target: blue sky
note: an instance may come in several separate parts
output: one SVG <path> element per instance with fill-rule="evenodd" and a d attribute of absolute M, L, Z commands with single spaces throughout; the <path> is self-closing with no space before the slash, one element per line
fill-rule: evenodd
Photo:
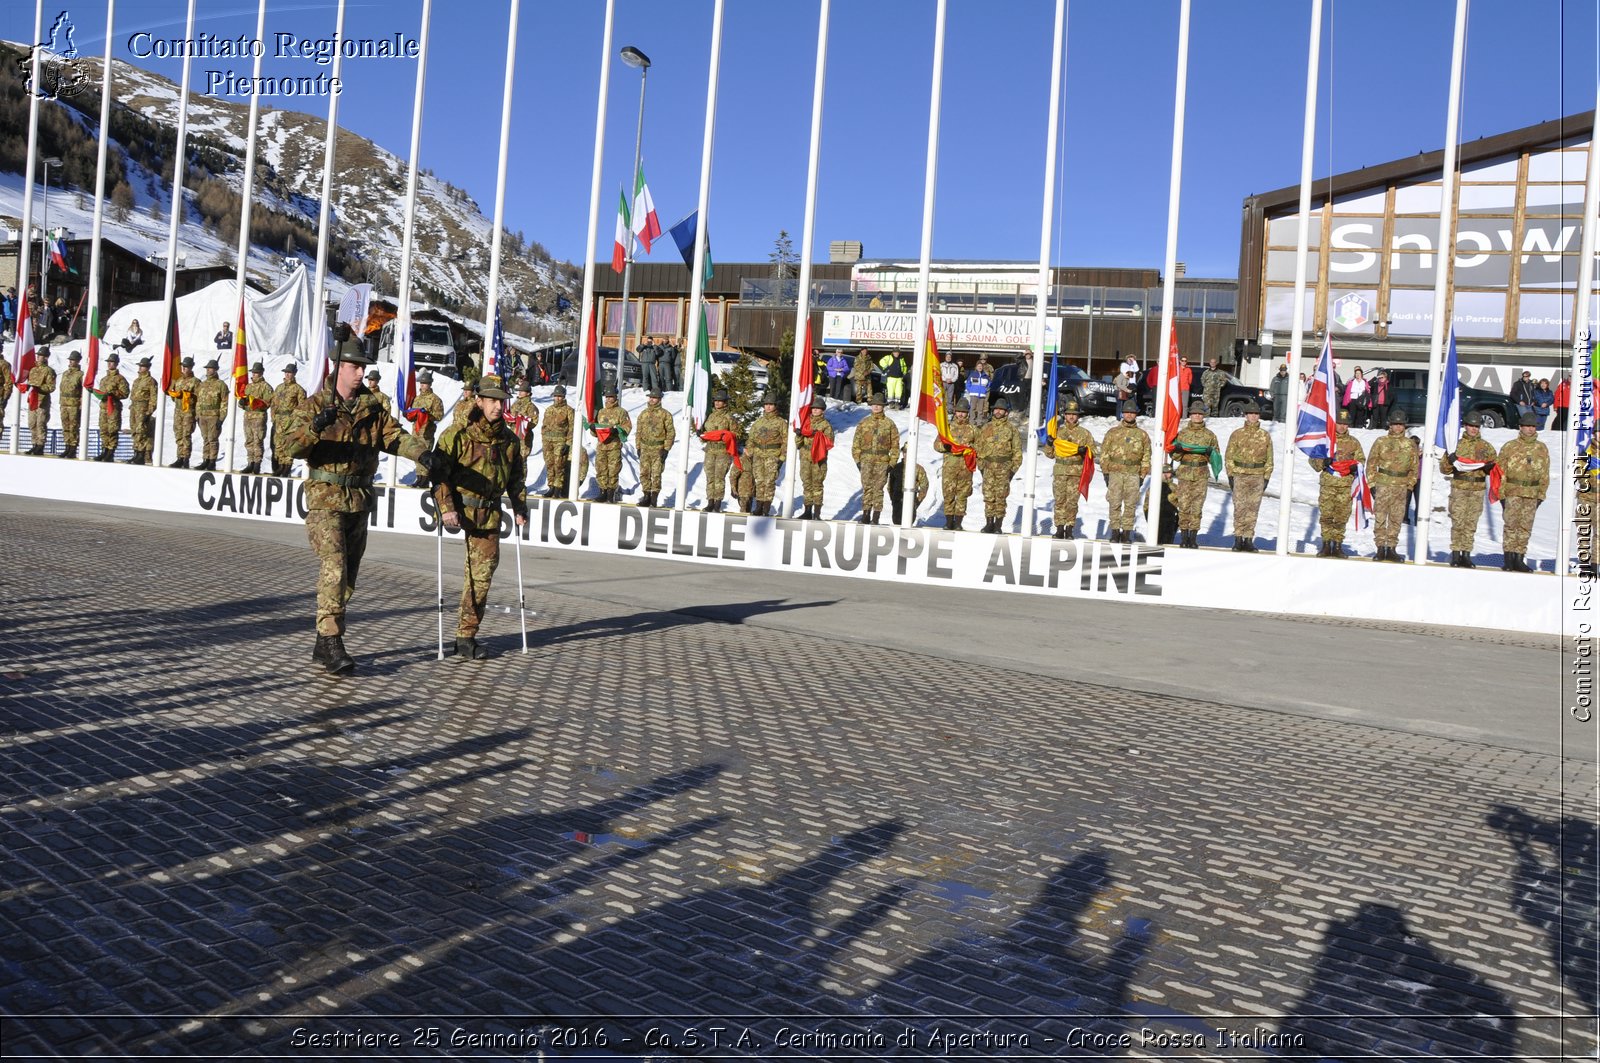
<path fill-rule="evenodd" d="M 1063 135 L 1064 183 L 1053 240 L 1057 264 L 1160 267 L 1164 257 L 1178 11 L 1177 0 L 1073 0 L 1069 5 Z M 1037 260 L 1054 0 L 950 0 L 933 247 L 936 259 Z M 1242 199 L 1298 181 L 1309 1 L 1199 0 L 1193 10 L 1178 256 L 1193 277 L 1236 275 Z M 869 258 L 918 256 L 934 15 L 933 0 L 835 0 L 830 34 L 815 255 L 825 261 L 828 240 L 860 239 Z M 710 214 L 714 256 L 720 261 L 765 260 L 781 228 L 800 246 L 818 10 L 816 0 L 727 0 Z M 1454 4 L 1449 0 L 1326 0 L 1316 171 L 1320 176 L 1442 147 Z M 506 225 L 576 263 L 584 253 L 604 6 L 602 0 L 523 0 L 518 40 Z M 1470 18 L 1461 139 L 1465 141 L 1588 109 L 1595 101 L 1597 32 L 1594 0 L 1479 0 Z M 473 194 L 486 214 L 492 213 L 509 0 L 443 0 L 435 3 L 421 163 Z M 631 43 L 651 56 L 644 134 L 645 169 L 664 226 L 693 208 L 697 196 L 712 7 L 710 0 L 617 0 L 614 48 Z M 339 122 L 403 156 L 409 141 L 414 67 L 403 60 L 346 61 Z M 597 256 L 608 261 L 613 205 L 632 163 L 639 73 L 613 60 Z M 118 6 L 117 55 L 178 80 L 179 61 L 135 58 L 127 48 L 134 31 L 181 37 L 184 5 L 177 0 L 124 0 Z M 421 0 L 348 4 L 346 37 L 417 36 Z M 268 31 L 332 37 L 334 3 L 269 0 Z M 255 3 L 202 0 L 199 30 L 226 36 L 254 34 Z M 83 51 L 103 50 L 103 7 L 73 5 Z M 196 85 L 206 69 L 249 71 L 249 60 L 204 58 L 194 60 Z M 267 74 L 307 75 L 326 70 L 306 60 L 272 61 Z M 325 114 L 325 101 L 268 100 Z"/>

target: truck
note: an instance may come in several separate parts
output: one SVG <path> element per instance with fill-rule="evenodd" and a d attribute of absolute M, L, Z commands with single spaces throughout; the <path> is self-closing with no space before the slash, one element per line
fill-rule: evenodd
<path fill-rule="evenodd" d="M 453 379 L 459 379 L 458 357 L 452 340 L 449 326 L 441 322 L 412 320 L 412 327 L 414 363 L 418 370 L 425 368 Z M 395 347 L 395 337 L 398 321 L 392 320 L 382 326 L 379 334 L 376 358 L 380 362 L 392 363 L 398 361 L 398 352 Z"/>

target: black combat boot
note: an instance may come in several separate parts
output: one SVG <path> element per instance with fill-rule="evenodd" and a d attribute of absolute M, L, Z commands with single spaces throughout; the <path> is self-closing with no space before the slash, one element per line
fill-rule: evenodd
<path fill-rule="evenodd" d="M 748 515 L 752 514 L 754 502 L 752 497 L 747 497 L 739 500 L 740 505 L 742 512 Z"/>
<path fill-rule="evenodd" d="M 1066 538 L 1066 529 L 1062 527 L 1057 527 L 1052 534 L 1052 538 L 1058 540 Z"/>
<path fill-rule="evenodd" d="M 1076 538 L 1074 525 L 1068 525 L 1061 529 L 1061 533 L 1060 538 L 1068 540 L 1072 540 Z"/>
<path fill-rule="evenodd" d="M 476 639 L 472 637 L 466 638 L 457 638 L 455 643 L 457 657 L 462 660 L 481 661 L 490 659 L 490 653 L 484 648 L 478 645 Z"/>
<path fill-rule="evenodd" d="M 44 445 L 41 443 L 31 447 L 26 453 L 31 456 L 44 456 Z"/>
<path fill-rule="evenodd" d="M 1517 553 L 1510 553 L 1506 555 L 1506 570 L 1516 572 L 1521 572 L 1526 573 L 1535 571 L 1525 563 L 1525 555 L 1519 552 Z"/>
<path fill-rule="evenodd" d="M 328 648 L 329 637 L 318 634 L 315 641 L 315 645 L 312 655 L 312 660 L 320 663 L 324 663 L 329 659 Z"/>
<path fill-rule="evenodd" d="M 353 672 L 355 668 L 355 662 L 347 653 L 342 641 L 342 636 L 336 635 L 327 637 L 324 663 L 327 671 L 334 675 L 344 675 Z"/>
<path fill-rule="evenodd" d="M 179 469 L 187 469 L 189 465 L 188 459 L 180 458 L 169 464 L 168 468 Z"/>
<path fill-rule="evenodd" d="M 77 455 L 77 449 L 76 445 L 65 445 L 60 456 L 64 459 L 76 459 Z"/>
<path fill-rule="evenodd" d="M 1235 536 L 1231 548 L 1232 552 L 1244 552 L 1244 546 L 1243 542 L 1239 537 Z"/>
<path fill-rule="evenodd" d="M 725 500 L 719 499 L 713 503 L 710 503 L 707 508 L 711 512 L 720 513 L 724 511 Z"/>
<path fill-rule="evenodd" d="M 1471 550 L 1463 550 L 1461 553 L 1461 568 L 1474 569 L 1477 567 L 1472 558 Z"/>

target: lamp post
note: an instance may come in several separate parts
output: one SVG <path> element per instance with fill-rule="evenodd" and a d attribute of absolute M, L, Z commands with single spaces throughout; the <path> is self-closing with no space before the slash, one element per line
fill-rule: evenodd
<path fill-rule="evenodd" d="M 620 395 L 628 334 L 628 322 L 631 275 L 635 238 L 632 224 L 625 237 L 625 259 L 622 298 L 622 317 L 616 371 L 616 385 Z M 634 162 L 635 184 L 639 169 L 642 144 L 642 132 L 647 72 L 651 64 L 649 58 L 638 49 L 630 45 L 621 49 L 620 56 L 623 62 L 641 71 L 640 93 Z"/>
<path fill-rule="evenodd" d="M 47 293 L 49 261 L 48 232 L 48 189 L 50 167 L 59 167 L 63 161 L 58 157 L 50 157 L 42 160 L 45 168 L 43 186 L 41 225 L 41 254 L 40 263 L 41 281 L 39 290 L 41 310 L 43 314 L 50 315 Z M 41 342 L 52 338 L 57 324 L 51 316 L 48 335 L 40 337 Z M 23 278 L 24 289 L 26 285 L 26 278 Z"/>

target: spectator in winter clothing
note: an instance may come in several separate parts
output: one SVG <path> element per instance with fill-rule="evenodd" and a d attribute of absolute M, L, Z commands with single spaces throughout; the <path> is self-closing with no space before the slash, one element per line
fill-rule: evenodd
<path fill-rule="evenodd" d="M 1388 414 L 1395 398 L 1386 371 L 1380 369 L 1368 387 L 1369 405 L 1369 425 L 1373 427 L 1385 427 L 1388 423 Z"/>
<path fill-rule="evenodd" d="M 231 350 L 234 346 L 234 329 L 227 321 L 223 321 L 219 327 L 219 331 L 213 338 L 214 346 L 218 351 Z"/>
<path fill-rule="evenodd" d="M 972 372 L 967 375 L 965 393 L 969 403 L 971 423 L 976 426 L 982 426 L 987 420 L 990 388 L 992 380 L 989 362 L 981 355 Z"/>
<path fill-rule="evenodd" d="M 895 406 L 902 409 L 906 406 L 904 385 L 909 369 L 904 353 L 899 351 L 891 351 L 882 356 L 878 361 L 878 365 L 884 376 L 887 405 Z"/>
<path fill-rule="evenodd" d="M 844 356 L 841 349 L 835 349 L 828 358 L 825 364 L 825 370 L 828 381 L 830 396 L 839 401 L 846 401 L 849 397 L 848 390 L 849 386 L 850 362 Z"/>
<path fill-rule="evenodd" d="M 1553 403 L 1554 419 L 1551 426 L 1554 430 L 1561 431 L 1566 430 L 1568 411 L 1570 404 L 1570 380 L 1568 374 L 1563 374 L 1553 393 Z"/>
<path fill-rule="evenodd" d="M 1352 428 L 1365 428 L 1370 407 L 1370 398 L 1363 370 L 1359 367 L 1354 370 L 1354 376 L 1344 389 L 1342 397 L 1342 406 L 1350 411 Z"/>
<path fill-rule="evenodd" d="M 1554 404 L 1554 396 L 1548 379 L 1540 379 L 1534 393 L 1534 412 L 1537 419 L 1536 429 L 1543 430 Z"/>
<path fill-rule="evenodd" d="M 1277 374 L 1270 383 L 1270 391 L 1272 402 L 1272 419 L 1279 422 L 1285 421 L 1288 413 L 1289 385 L 1288 363 L 1281 363 Z"/>
<path fill-rule="evenodd" d="M 1519 380 L 1512 385 L 1509 397 L 1518 407 L 1519 415 L 1535 412 L 1534 405 L 1535 399 L 1534 395 L 1535 387 L 1529 371 L 1524 371 Z"/>
<path fill-rule="evenodd" d="M 953 404 L 956 385 L 960 377 L 960 368 L 952 359 L 952 353 L 948 350 L 943 353 L 943 360 L 940 366 L 940 375 L 942 383 L 944 396 L 944 404 L 948 409 Z"/>

